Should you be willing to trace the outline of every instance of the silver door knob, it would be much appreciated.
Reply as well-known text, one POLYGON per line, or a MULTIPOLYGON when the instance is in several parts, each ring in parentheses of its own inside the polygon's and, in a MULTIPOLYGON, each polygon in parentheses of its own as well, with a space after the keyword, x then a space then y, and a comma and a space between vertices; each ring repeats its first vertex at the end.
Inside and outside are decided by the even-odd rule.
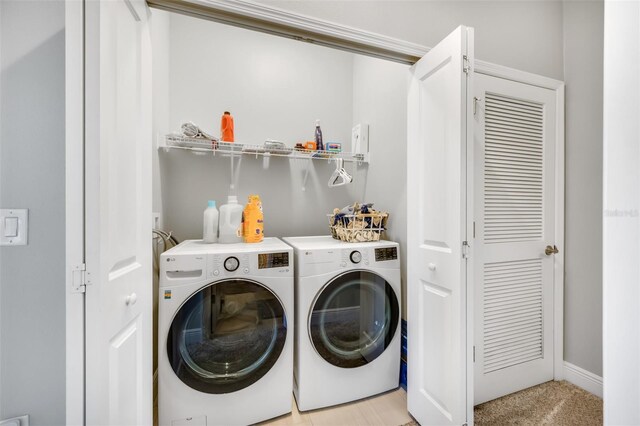
POLYGON ((552 254, 556 254, 560 251, 558 249, 554 244, 553 246, 549 245, 545 247, 545 254, 548 256, 552 254))
POLYGON ((135 292, 127 296, 125 300, 126 305, 134 305, 137 301, 137 295, 135 292))

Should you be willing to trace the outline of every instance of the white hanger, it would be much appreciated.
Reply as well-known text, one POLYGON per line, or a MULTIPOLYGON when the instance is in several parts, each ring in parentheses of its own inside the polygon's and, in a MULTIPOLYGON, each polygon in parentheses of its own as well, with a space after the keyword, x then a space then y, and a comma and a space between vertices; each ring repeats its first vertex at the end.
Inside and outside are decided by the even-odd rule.
POLYGON ((336 169, 331 176, 328 183, 328 187, 336 187, 345 185, 352 182, 353 178, 344 168, 344 160, 341 158, 336 158, 336 169))

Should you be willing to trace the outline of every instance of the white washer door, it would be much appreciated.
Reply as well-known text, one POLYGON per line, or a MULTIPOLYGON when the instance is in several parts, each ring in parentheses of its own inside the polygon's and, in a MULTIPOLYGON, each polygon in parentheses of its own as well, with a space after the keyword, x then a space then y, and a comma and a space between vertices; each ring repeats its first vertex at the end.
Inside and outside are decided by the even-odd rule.
POLYGON ((257 282, 246 280, 225 280, 207 286, 192 295, 180 308, 174 318, 168 335, 167 344, 168 359, 176 375, 189 387, 205 393, 218 394, 234 392, 250 386, 264 376, 277 361, 284 347, 287 335, 287 321, 283 305, 274 293, 257 282))
POLYGON ((332 279, 320 292, 316 298, 309 316, 309 333, 312 344, 319 355, 332 365, 344 368, 356 368, 367 364, 379 357, 391 343, 399 324, 400 310, 398 299, 391 285, 382 277, 369 271, 357 270, 344 273, 332 279))

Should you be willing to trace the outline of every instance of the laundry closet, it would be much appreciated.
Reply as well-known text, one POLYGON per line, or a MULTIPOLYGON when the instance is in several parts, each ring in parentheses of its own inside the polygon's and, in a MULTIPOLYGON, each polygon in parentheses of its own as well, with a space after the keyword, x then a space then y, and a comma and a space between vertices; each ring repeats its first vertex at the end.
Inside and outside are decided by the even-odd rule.
MULTIPOLYGON (((157 228, 164 232, 155 234, 159 296, 154 298, 159 319, 156 331, 159 418, 161 425, 193 416, 195 422, 226 424, 262 421, 289 412, 292 393, 286 371, 294 341, 294 328, 297 364, 309 362, 294 374, 294 390, 300 410, 320 408, 359 399, 399 387, 402 287, 400 260, 405 238, 406 96, 408 65, 154 9, 150 17, 153 94, 153 202, 157 228), (203 256, 213 256, 206 280, 220 282, 200 291, 201 281, 190 276, 202 270, 187 259, 201 247, 191 241, 160 256, 160 252, 174 245, 173 240, 199 240, 203 234, 203 210, 211 200, 219 207, 236 197, 243 206, 252 193, 260 196, 264 218, 264 242, 255 246, 261 263, 272 264, 291 275, 300 251, 290 252, 269 237, 300 237, 330 234, 330 213, 358 203, 388 213, 386 237, 398 242, 350 245, 347 262, 357 266, 355 253, 362 258, 362 266, 384 261, 382 272, 346 272, 342 254, 334 275, 314 285, 320 285, 302 301, 299 290, 295 307, 284 283, 252 269, 253 249, 239 249, 234 245, 216 244, 201 248, 203 256), (223 137, 221 121, 233 117, 234 129, 232 143, 223 137), (317 120, 321 127, 324 149, 313 146, 317 120), (259 396, 264 401, 245 414, 240 407, 259 396), (213 359, 223 358, 227 350, 235 362, 227 361, 224 373, 213 359), (319 376, 333 383, 320 393, 319 376), (313 343, 305 345, 307 321, 313 343), (317 312, 308 321, 305 313, 312 308, 317 312), (201 341, 199 330, 205 330, 208 337, 201 341), (183 124, 199 129, 183 131, 183 124), (373 367, 357 368, 377 360, 373 367), (273 292, 261 290, 254 280, 273 292), (279 324, 266 330, 263 324, 279 324), (335 175, 342 168, 346 177, 335 175), (273 306, 282 307, 265 315, 273 306)), ((330 254, 347 249, 329 239, 325 243, 290 240, 311 252, 324 243, 322 272, 331 275, 330 254)))
MULTIPOLYGON (((165 231, 153 241, 158 253, 168 246, 160 241, 201 239, 204 211, 210 199, 221 206, 233 195, 244 205, 251 194, 258 194, 263 202, 265 238, 329 235, 329 214, 355 202, 368 203, 389 214, 385 236, 399 245, 340 254, 353 263, 390 260, 398 270, 399 316, 409 322, 409 412, 425 424, 462 424, 473 419, 473 405, 553 378, 562 359, 562 264, 553 255, 563 248, 563 83, 475 60, 473 29, 461 25, 413 66, 370 49, 368 56, 148 7, 142 1, 88 6, 86 17, 102 24, 87 27, 87 43, 101 48, 86 51, 87 138, 101 141, 86 147, 86 241, 101 241, 87 250, 87 262, 99 266, 91 278, 99 285, 87 289, 87 394, 101 395, 87 411, 107 419, 114 393, 134 392, 131 400, 144 407, 152 403, 140 385, 153 380, 159 335, 146 335, 159 300, 175 298, 178 293, 139 285, 178 257, 160 257, 161 265, 148 252, 152 228, 165 231), (235 142, 211 149, 180 143, 182 124, 192 123, 205 133, 219 138, 221 118, 226 110, 234 117, 235 142), (330 155, 294 148, 314 139, 316 120, 320 120, 324 142, 340 148, 330 155), (353 180, 345 185, 332 185, 332 176, 340 165, 353 180), (112 388, 95 386, 111 379, 112 388), (518 378, 503 385, 510 373, 518 378), (139 142, 152 134, 149 145, 139 142), (273 141, 284 144, 270 150, 273 141)), ((221 254, 206 266, 211 274, 245 270, 242 255, 227 257, 221 254)), ((275 245, 259 262, 278 267, 295 254, 275 245)), ((192 279, 197 268, 178 267, 169 270, 175 279, 192 279)), ((147 415, 131 408, 132 423, 147 415)), ((286 322, 277 312, 272 315, 281 325, 286 322)), ((200 417, 195 424, 208 424, 200 417)))

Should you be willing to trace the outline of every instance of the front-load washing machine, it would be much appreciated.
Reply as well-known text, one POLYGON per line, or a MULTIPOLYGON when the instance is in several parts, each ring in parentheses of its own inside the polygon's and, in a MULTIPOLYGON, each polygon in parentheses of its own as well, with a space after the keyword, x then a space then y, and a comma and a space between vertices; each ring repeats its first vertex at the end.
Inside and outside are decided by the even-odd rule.
POLYGON ((294 249, 296 302, 294 376, 294 392, 299 409, 304 411, 348 402, 397 388, 399 384, 400 352, 401 279, 398 244, 387 241, 360 243, 345 243, 328 236, 284 238, 294 249))
POLYGON ((161 257, 158 321, 158 408, 160 425, 244 425, 258 422, 288 413, 292 407, 293 357, 293 319, 294 299, 292 249, 277 238, 265 238, 263 242, 252 244, 206 244, 199 240, 186 241, 163 253, 161 257))

